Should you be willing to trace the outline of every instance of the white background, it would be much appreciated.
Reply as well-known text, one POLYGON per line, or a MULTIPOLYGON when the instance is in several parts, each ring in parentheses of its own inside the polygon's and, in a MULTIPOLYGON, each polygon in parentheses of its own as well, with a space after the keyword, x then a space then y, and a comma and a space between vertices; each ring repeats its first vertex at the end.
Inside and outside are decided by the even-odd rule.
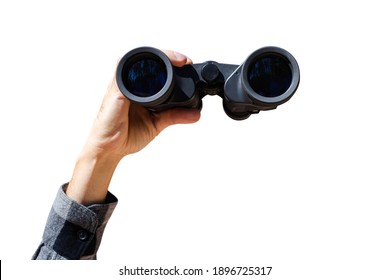
MULTIPOLYGON (((21 279, 24 275, 36 279, 62 279, 88 277, 123 280, 117 273, 121 267, 188 267, 211 269, 215 266, 273 266, 273 272, 266 279, 390 279, 389 174, 389 91, 390 71, 388 28, 390 24, 386 1, 172 1, 34 1, 2 0, 0 6, 0 136, 1 204, 0 256, 4 279, 21 279), (29 261, 39 243, 49 210, 59 186, 70 179, 76 158, 86 138, 107 86, 114 74, 117 60, 130 49, 145 45, 182 52, 197 62, 213 60, 223 63, 241 64, 252 51, 270 44, 284 48, 295 56, 301 68, 301 84, 293 99, 275 110, 254 115, 244 121, 234 121, 226 117, 219 97, 205 97, 201 121, 196 124, 170 127, 144 150, 123 160, 116 171, 110 189, 119 199, 119 204, 108 224, 96 263, 77 262, 55 263, 29 261)), ((192 279, 211 279, 220 277, 204 276, 192 279)))

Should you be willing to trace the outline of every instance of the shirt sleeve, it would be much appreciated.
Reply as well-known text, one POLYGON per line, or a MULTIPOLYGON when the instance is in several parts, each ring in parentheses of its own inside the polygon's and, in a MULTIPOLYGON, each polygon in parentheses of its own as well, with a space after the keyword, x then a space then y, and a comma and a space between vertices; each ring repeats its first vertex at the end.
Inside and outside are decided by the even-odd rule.
POLYGON ((41 243, 31 259, 42 260, 92 259, 96 259, 97 252, 100 245, 105 227, 113 212, 118 202, 117 198, 109 192, 104 203, 87 206, 82 205, 71 199, 65 194, 66 184, 60 188, 50 211, 46 224, 41 243))

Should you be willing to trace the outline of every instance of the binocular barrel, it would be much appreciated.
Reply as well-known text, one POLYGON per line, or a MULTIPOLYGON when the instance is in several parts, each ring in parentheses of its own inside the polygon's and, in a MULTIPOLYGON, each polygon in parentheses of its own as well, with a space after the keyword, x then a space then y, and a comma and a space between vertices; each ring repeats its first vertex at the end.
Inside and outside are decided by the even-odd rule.
POLYGON ((223 100, 223 107, 227 115, 233 119, 238 120, 245 119, 251 115, 260 111, 274 109, 279 105, 289 100, 298 88, 300 78, 299 65, 293 56, 285 50, 277 47, 267 47, 261 48, 252 53, 241 65, 222 64, 212 61, 196 64, 186 65, 182 67, 174 67, 167 56, 160 50, 149 47, 141 47, 128 52, 120 61, 117 68, 116 77, 118 86, 123 95, 132 101, 142 105, 150 110, 159 111, 175 107, 196 108, 202 108, 202 98, 207 95, 219 95, 223 100))

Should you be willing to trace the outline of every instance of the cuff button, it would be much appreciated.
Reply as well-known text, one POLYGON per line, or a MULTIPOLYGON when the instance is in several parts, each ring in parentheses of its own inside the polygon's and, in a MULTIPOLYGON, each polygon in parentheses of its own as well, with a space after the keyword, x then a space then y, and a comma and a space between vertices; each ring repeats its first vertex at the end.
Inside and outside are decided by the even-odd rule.
POLYGON ((82 241, 86 241, 88 239, 88 235, 87 231, 83 230, 79 230, 77 233, 77 235, 78 239, 82 241))

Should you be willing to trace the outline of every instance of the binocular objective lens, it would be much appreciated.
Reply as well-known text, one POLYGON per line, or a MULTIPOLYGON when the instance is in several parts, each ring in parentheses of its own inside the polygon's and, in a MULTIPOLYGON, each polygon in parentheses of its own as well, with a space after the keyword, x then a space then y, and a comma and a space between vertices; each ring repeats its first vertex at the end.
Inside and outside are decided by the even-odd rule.
POLYGON ((264 97, 276 97, 281 95, 287 91, 291 84, 292 80, 292 72, 290 66, 290 62, 286 58, 282 56, 277 54, 269 53, 270 54, 265 54, 256 59, 253 63, 248 69, 248 81, 253 90, 258 94, 264 97))
POLYGON ((124 65, 123 77, 122 77, 124 84, 128 91, 137 96, 142 97, 149 97, 154 95, 160 91, 164 86, 167 80, 167 71, 163 62, 158 59, 152 58, 144 58, 137 60, 131 60, 124 65))

